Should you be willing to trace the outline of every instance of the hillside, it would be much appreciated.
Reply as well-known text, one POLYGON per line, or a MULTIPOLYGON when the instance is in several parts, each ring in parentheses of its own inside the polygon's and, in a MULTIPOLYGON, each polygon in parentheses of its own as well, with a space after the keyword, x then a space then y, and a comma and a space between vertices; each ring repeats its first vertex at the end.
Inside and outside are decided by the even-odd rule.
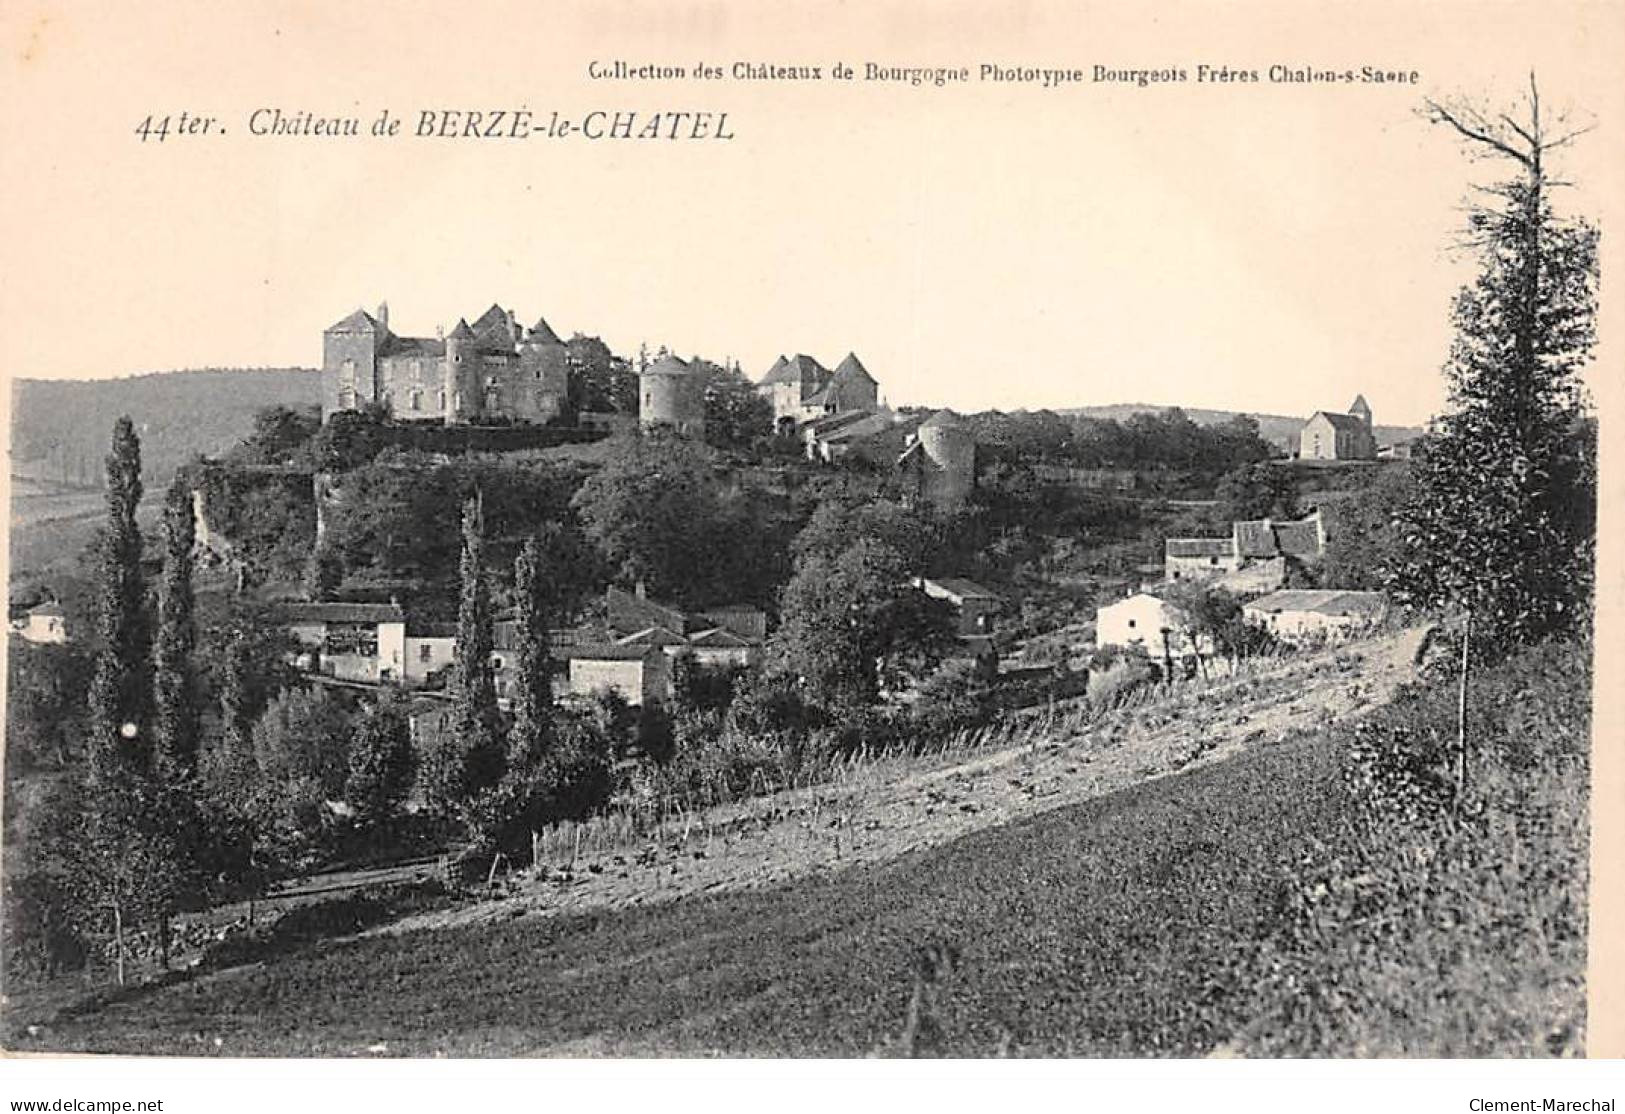
MULTIPOLYGON (((1295 440, 1307 417, 1254 413, 1248 415, 1258 422, 1261 437, 1273 444, 1284 444, 1295 440)), ((1057 411, 1063 414, 1122 421, 1141 413, 1159 413, 1170 407, 1138 403, 1123 403, 1083 407, 1057 411)), ((1373 428, 1378 445, 1383 446, 1419 437, 1424 431, 1417 427, 1378 425, 1373 428)), ((1191 408, 1181 408, 1186 416, 1200 425, 1220 425, 1236 417, 1240 412, 1191 408)))
POLYGON ((130 415, 141 438, 145 481, 150 486, 166 485, 175 468, 197 453, 218 454, 248 434, 255 412, 272 405, 319 406, 319 372, 301 368, 260 369, 207 369, 155 373, 117 379, 71 381, 15 379, 12 397, 12 475, 63 484, 97 487, 112 424, 120 415, 130 415))

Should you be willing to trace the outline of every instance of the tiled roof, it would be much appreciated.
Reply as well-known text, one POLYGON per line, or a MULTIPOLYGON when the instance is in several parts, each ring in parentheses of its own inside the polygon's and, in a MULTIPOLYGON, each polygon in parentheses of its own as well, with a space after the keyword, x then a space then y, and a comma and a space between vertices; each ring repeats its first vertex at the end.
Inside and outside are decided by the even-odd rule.
POLYGON ((476 333, 484 333, 496 327, 507 328, 508 314, 498 303, 494 303, 475 320, 472 327, 476 333))
POLYGON ((471 340, 476 339, 475 334, 465 319, 460 319, 450 335, 450 339, 467 340, 471 340))
POLYGON ((1332 589, 1288 589, 1275 592, 1249 603, 1246 608, 1271 613, 1299 611, 1331 615, 1370 615, 1382 611, 1387 605, 1387 598, 1382 592, 1336 590, 1332 589))
POLYGON ((694 628, 691 618, 679 609, 658 603, 611 586, 606 591, 608 620, 610 628, 624 635, 652 627, 663 627, 684 635, 694 628))
POLYGON ((794 380, 790 373, 790 365, 784 355, 780 354, 768 370, 758 382, 761 387, 781 382, 789 382, 794 380))
POLYGON ((658 359, 643 370, 642 375, 686 375, 690 373, 691 365, 674 355, 669 354, 658 359))
POLYGON ((526 342, 550 345, 562 345, 563 342, 552 329, 544 318, 539 318, 526 337, 526 342))
POLYGON ((356 311, 328 328, 327 332, 379 332, 384 330, 380 322, 362 309, 356 311))
POLYGON ((1316 417, 1325 417, 1335 430, 1346 432, 1362 432, 1367 429, 1364 420, 1352 414, 1342 414, 1323 411, 1318 411, 1310 418, 1311 423, 1316 417))
POLYGON ((1295 522, 1276 522, 1269 520, 1236 521, 1233 525, 1233 534, 1236 550, 1240 556, 1247 558, 1264 558, 1282 555, 1304 558, 1318 557, 1322 551, 1318 512, 1305 519, 1295 522))
POLYGON ((48 617, 61 617, 65 614, 61 604, 54 600, 47 600, 27 610, 26 614, 48 617))
POLYGON ((997 600, 1002 599, 998 594, 966 578, 946 577, 948 578, 928 578, 928 583, 935 584, 945 591, 963 599, 988 599, 997 600))
POLYGON ((866 381, 870 383, 876 383, 873 377, 855 354, 850 352, 836 368, 833 378, 836 381, 866 381))
POLYGON ((743 648, 751 646, 752 642, 735 632, 724 627, 717 627, 696 633, 686 641, 693 646, 704 648, 743 648))
POLYGON ((405 617, 400 607, 392 604, 341 602, 284 603, 281 610, 284 616, 291 623, 384 623, 405 622, 405 617))
POLYGON ((796 383, 800 385, 801 400, 806 401, 824 389, 832 374, 813 357, 799 352, 793 358, 787 359, 781 356, 758 383, 763 386, 779 383, 796 383))
POLYGON ((622 661, 636 661, 645 660, 651 654, 661 652, 654 647, 645 645, 611 644, 586 644, 559 648, 556 653, 559 658, 565 660, 622 661))
POLYGON ((682 635, 664 626, 652 626, 616 640, 616 645, 633 645, 655 647, 661 647, 687 644, 688 640, 682 635))

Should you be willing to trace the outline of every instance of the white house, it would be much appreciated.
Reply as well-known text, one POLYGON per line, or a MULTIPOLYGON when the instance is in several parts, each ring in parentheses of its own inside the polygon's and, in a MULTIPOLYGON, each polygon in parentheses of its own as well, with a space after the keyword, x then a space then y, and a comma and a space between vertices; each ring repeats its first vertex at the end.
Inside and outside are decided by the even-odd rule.
POLYGON ((1244 607, 1245 618, 1262 626, 1282 641, 1289 643, 1315 637, 1340 637, 1366 629, 1380 622, 1387 613, 1388 599, 1382 592, 1330 590, 1284 590, 1275 592, 1251 602, 1244 607))
POLYGON ((409 623, 405 631, 403 677, 407 684, 421 685, 451 666, 455 657, 456 623, 409 623))
POLYGON ((572 646, 563 649, 560 654, 567 662, 568 694, 584 697, 605 691, 618 692, 632 707, 663 702, 671 692, 670 658, 658 646, 609 644, 572 646))
POLYGON ((1205 637, 1195 638, 1190 630, 1188 615, 1184 610, 1160 596, 1148 591, 1141 591, 1115 603, 1097 609, 1096 632, 1096 647, 1140 648, 1153 660, 1165 657, 1181 658, 1198 652, 1204 654, 1213 652, 1211 641, 1205 637))
POLYGON ((40 644, 62 644, 68 641, 63 610, 58 602, 47 601, 30 609, 20 618, 13 622, 12 629, 18 636, 29 642, 40 644))

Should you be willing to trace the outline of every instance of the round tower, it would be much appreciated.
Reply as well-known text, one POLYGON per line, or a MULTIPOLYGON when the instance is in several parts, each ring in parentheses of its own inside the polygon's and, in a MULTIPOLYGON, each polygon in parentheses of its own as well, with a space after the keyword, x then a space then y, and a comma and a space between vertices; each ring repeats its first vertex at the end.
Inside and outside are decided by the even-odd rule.
POLYGON ((459 319, 457 325, 444 341, 443 374, 443 420, 449 424, 467 421, 468 415, 478 411, 480 398, 477 384, 471 378, 472 357, 475 346, 475 335, 465 319, 459 319))
POLYGON ((923 454, 920 475, 920 495, 938 508, 952 509, 959 506, 967 499, 975 483, 975 444, 974 435, 959 416, 950 410, 940 410, 921 424, 917 434, 919 447, 923 454))
POLYGON ((703 437, 705 423, 703 380, 688 363, 673 355, 665 355, 640 368, 640 424, 643 428, 668 427, 685 436, 703 437))

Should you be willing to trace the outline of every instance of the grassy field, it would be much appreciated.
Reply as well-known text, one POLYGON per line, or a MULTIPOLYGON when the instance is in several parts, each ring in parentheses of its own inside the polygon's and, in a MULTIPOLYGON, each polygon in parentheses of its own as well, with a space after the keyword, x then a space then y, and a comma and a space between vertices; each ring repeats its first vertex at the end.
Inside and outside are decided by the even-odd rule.
POLYGON ((1455 692, 1447 677, 1408 690, 1368 718, 1304 730, 1237 755, 880 862, 764 886, 621 908, 565 913, 527 902, 483 906, 491 920, 356 936, 444 898, 397 893, 310 906, 265 939, 234 949, 233 966, 59 1008, 63 998, 8 1001, 5 1045, 18 1050, 219 1055, 1069 1055, 1576 1055, 1585 1049, 1589 649, 1559 644, 1476 674, 1469 695, 1473 789, 1458 807, 1450 805, 1455 692))
POLYGON ((1299 741, 969 838, 939 850, 798 885, 599 916, 519 919, 500 925, 317 944, 269 964, 230 970, 134 995, 14 1042, 14 1047, 162 1053, 345 1055, 383 1047, 390 1054, 505 1055, 548 1052, 846 1056, 907 1051, 954 1055, 1199 1055, 1248 1021, 1254 1007, 1228 976, 1280 902, 1272 864, 1300 838, 1334 821, 1333 762, 1325 741, 1299 741))

